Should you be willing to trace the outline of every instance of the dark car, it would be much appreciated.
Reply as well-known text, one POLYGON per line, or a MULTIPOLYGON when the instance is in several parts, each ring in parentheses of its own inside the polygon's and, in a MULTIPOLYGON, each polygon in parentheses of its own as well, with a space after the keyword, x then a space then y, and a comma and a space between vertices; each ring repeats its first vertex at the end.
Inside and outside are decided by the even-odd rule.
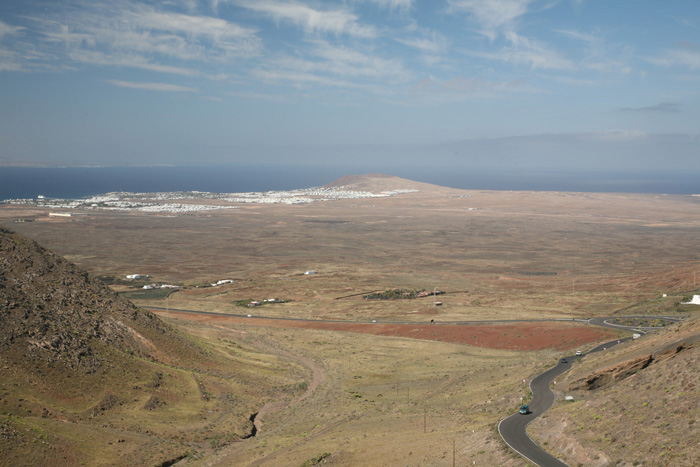
POLYGON ((529 406, 527 405, 521 405, 520 410, 519 408, 519 413, 522 414, 528 414, 530 413, 529 406))
POLYGON ((560 361, 560 362, 565 364, 569 362, 568 361, 566 358, 562 358, 560 361))

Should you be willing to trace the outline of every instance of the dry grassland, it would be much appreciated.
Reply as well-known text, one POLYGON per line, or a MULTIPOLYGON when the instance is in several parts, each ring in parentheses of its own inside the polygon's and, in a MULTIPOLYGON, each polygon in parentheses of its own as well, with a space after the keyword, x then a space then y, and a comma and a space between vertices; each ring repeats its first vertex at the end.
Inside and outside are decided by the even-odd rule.
MULTIPOLYGON (((0 222, 37 241, 97 275, 150 274, 155 281, 185 285, 166 300, 169 308, 292 318, 414 322, 513 319, 567 318, 609 315, 637 303, 653 303, 644 310, 676 312, 675 303, 693 287, 693 273, 700 259, 700 198, 651 195, 465 191, 426 186, 393 179, 376 190, 420 187, 420 192, 379 199, 349 200, 289 206, 249 204, 238 209, 168 217, 163 215, 96 212, 77 213, 69 219, 49 219, 44 211, 0 205, 0 222), (444 292, 441 307, 433 307, 432 297, 413 300, 369 301, 353 295, 396 288, 432 290, 435 286, 444 292), (283 298, 288 303, 268 304, 251 310, 234 305, 236 300, 283 298), (195 288, 222 279, 234 279, 236 283, 214 288, 195 288), (36 221, 12 224, 12 220, 31 218, 36 221)), ((330 330, 267 326, 257 320, 243 323, 185 318, 175 313, 159 315, 218 346, 229 338, 288 363, 302 379, 297 389, 260 408, 260 430, 255 437, 195 455, 188 462, 204 465, 296 465, 329 452, 324 461, 334 465, 452 465, 454 440, 456 465, 526 465, 501 442, 495 427, 498 420, 517 407, 527 392, 522 382, 547 367, 561 354, 561 350, 502 350, 481 346, 330 330)), ((166 306, 163 299, 138 302, 143 306, 166 306)), ((571 351, 583 342, 565 336, 571 351)), ((502 334, 505 341, 516 338, 517 330, 502 334)))

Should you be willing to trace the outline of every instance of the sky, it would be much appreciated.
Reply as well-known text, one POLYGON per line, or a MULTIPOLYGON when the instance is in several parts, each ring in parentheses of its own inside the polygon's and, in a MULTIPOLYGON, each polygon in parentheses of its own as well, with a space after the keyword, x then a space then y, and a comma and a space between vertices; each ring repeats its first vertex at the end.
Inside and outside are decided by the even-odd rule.
POLYGON ((53 166, 103 166, 215 164, 322 166, 433 166, 448 170, 700 172, 700 3, 696 0, 352 0, 177 0, 155 1, 111 0, 3 0, 0 4, 0 165, 53 166))

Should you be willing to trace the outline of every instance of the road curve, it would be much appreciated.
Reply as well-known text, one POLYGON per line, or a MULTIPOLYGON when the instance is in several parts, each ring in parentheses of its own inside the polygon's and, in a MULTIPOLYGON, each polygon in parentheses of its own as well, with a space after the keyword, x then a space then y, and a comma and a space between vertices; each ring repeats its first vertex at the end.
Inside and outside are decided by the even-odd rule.
MULTIPOLYGON (((574 360, 579 357, 573 355, 560 358, 557 364, 548 370, 532 379, 529 386, 534 398, 529 405, 530 413, 524 415, 516 413, 500 421, 498 427, 500 435, 511 448, 532 462, 542 467, 569 467, 564 463, 540 448, 526 433, 526 429, 530 422, 541 415, 554 404, 555 397, 550 388, 552 381, 558 376, 570 369, 574 360)), ((435 325, 444 324, 478 324, 501 323, 563 321, 570 321, 616 329, 623 329, 644 334, 654 329, 611 324, 606 316, 588 319, 537 319, 513 320, 446 321, 434 322, 435 325)), ((149 306, 143 308, 159 310, 221 316, 275 320, 298 321, 317 321, 341 323, 350 323, 346 320, 323 320, 296 318, 220 313, 149 306)), ((625 338, 611 341, 599 345, 586 353, 602 351, 631 339, 625 338)), ((415 322, 399 321, 381 321, 382 323, 401 324, 420 324, 415 322)), ((679 321, 683 318, 654 316, 653 318, 664 318, 673 321, 679 321)))
MULTIPOLYGON (((552 381, 557 377, 570 369, 575 358, 582 358, 585 354, 580 357, 572 356, 561 357, 555 366, 535 377, 530 383, 530 389, 533 395, 532 401, 529 405, 530 413, 525 415, 516 413, 502 420, 498 426, 499 433, 506 443, 514 450, 532 462, 542 467, 566 467, 567 465, 541 448, 527 435, 526 428, 530 423, 554 405, 555 397, 550 388, 552 381)), ((601 351, 631 339, 626 337, 625 339, 615 340, 601 344, 587 353, 601 351)))

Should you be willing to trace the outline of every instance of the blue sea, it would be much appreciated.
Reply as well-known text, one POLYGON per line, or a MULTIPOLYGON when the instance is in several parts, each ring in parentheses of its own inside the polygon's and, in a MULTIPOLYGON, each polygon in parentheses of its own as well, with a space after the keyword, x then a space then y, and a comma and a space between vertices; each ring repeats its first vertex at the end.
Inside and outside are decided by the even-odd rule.
POLYGON ((200 191, 221 193, 284 190, 322 186, 346 175, 369 173, 383 173, 422 182, 463 189, 649 193, 684 194, 700 193, 700 183, 696 174, 675 172, 663 173, 556 173, 538 173, 491 171, 451 170, 409 167, 319 167, 315 168, 292 166, 259 167, 251 166, 176 166, 150 167, 94 167, 48 168, 0 167, 0 199, 34 198, 40 195, 50 198, 77 198, 115 191, 143 192, 200 191))

